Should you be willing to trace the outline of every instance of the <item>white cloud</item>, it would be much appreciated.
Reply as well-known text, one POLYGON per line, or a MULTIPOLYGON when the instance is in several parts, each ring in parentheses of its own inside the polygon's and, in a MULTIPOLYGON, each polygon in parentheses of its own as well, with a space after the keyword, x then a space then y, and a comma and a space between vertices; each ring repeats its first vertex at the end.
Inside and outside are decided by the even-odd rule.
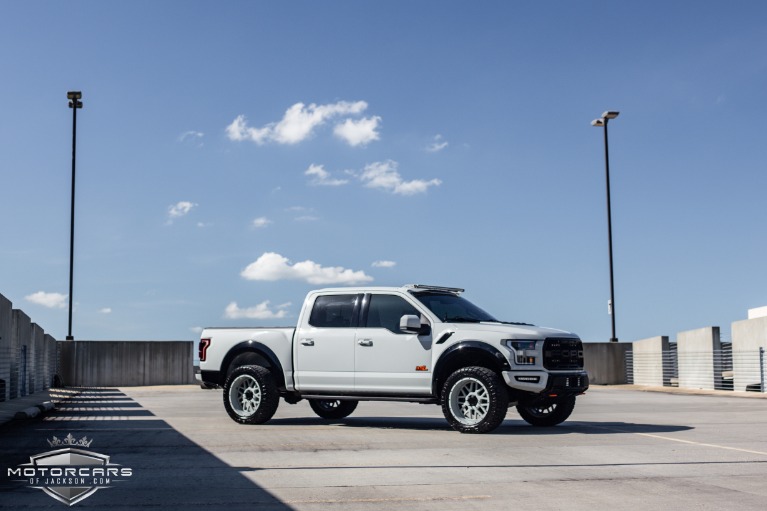
POLYGON ((204 133, 197 131, 190 130, 183 133, 178 137, 178 141, 183 143, 185 142, 189 143, 194 142, 199 142, 199 145, 202 145, 202 138, 204 137, 204 133))
POLYGON ((170 224, 174 221, 172 220, 185 216, 195 207, 199 205, 188 201, 181 201, 168 207, 168 217, 167 224, 170 224))
POLYGON ((434 137, 432 143, 426 147, 426 151, 435 153, 440 151, 444 149, 449 145, 447 141, 443 141, 443 136, 439 134, 434 137))
POLYGON ((242 141, 249 140, 259 144, 265 143, 269 138, 271 128, 268 127, 259 129, 247 126, 247 122, 244 115, 239 115, 226 129, 226 133, 229 139, 235 141, 242 141))
POLYGON ((231 302, 225 309, 224 317, 228 319, 240 319, 244 318, 251 319, 278 319, 286 317, 288 313, 286 309, 290 303, 280 305, 274 311, 269 308, 270 301, 267 300, 255 306, 246 308, 240 308, 236 302, 231 302))
POLYGON ((255 218, 252 222, 252 227, 257 228, 263 228, 271 224, 272 222, 271 220, 265 217, 257 217, 259 218, 255 218))
POLYGON ((340 186, 348 183, 348 180, 342 179, 334 179, 330 177, 330 173, 324 169, 324 165, 311 164, 304 174, 313 178, 310 182, 311 185, 316 186, 340 186))
POLYGON ((300 215, 294 218, 294 220, 299 222, 316 221, 320 219, 312 213, 316 211, 312 208, 301 206, 291 206, 293 207, 286 208, 285 211, 291 213, 298 214, 300 215))
POLYGON ((241 272, 241 276, 248 280, 268 281, 287 280, 301 280, 314 285, 338 284, 349 285, 360 284, 374 280, 362 271, 355 271, 341 267, 324 267, 317 263, 309 260, 293 264, 285 257, 277 253, 267 252, 262 255, 255 261, 249 265, 241 272))
POLYGON ((108 307, 100 308, 98 312, 101 314, 110 314, 112 313, 112 309, 108 307))
POLYGON ((191 332, 198 335, 203 332, 203 327, 197 326, 193 327, 190 327, 189 330, 191 332))
POLYGON ((342 123, 337 124, 334 129, 334 134, 352 146, 365 145, 380 138, 379 133, 376 131, 381 118, 377 116, 356 120, 352 119, 347 119, 342 123))
POLYGON ((381 189, 399 195, 413 195, 426 192, 430 186, 439 186, 442 182, 440 179, 404 181, 397 169, 398 163, 391 160, 383 162, 377 162, 367 165, 359 177, 366 187, 381 189))
POLYGON ((68 295, 57 293, 51 293, 40 291, 35 293, 25 296, 26 301, 49 308, 65 308, 68 303, 68 295))
POLYGON ((293 105, 287 109, 282 119, 275 123, 270 123, 260 128, 249 127, 245 115, 239 115, 226 129, 226 134, 231 141, 251 141, 260 145, 271 141, 283 144, 296 144, 310 137, 316 128, 322 125, 331 118, 359 114, 367 109, 368 104, 364 101, 351 102, 341 101, 332 104, 318 105, 313 103, 308 106, 300 102, 293 105))
POLYGON ((287 208, 286 207, 285 211, 290 212, 302 212, 313 211, 313 208, 309 208, 302 206, 292 206, 287 208))
POLYGON ((373 262, 371 266, 377 268, 390 268, 395 267, 397 263, 393 261, 384 260, 381 260, 373 262))

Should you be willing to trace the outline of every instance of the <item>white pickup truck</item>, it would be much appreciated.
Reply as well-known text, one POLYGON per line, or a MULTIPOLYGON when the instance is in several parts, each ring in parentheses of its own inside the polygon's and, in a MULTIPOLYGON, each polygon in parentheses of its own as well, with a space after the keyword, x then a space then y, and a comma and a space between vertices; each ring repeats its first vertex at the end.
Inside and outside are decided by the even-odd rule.
POLYGON ((307 294, 296 328, 205 328, 199 341, 200 377, 206 387, 223 387, 224 407, 232 419, 243 424, 260 424, 270 420, 276 411, 281 396, 290 405, 307 398, 313 411, 322 418, 338 420, 352 413, 360 400, 400 401, 439 404, 452 429, 465 433, 486 433, 500 426, 510 406, 515 406, 523 419, 534 426, 553 426, 569 418, 577 397, 588 389, 588 375, 583 369, 582 341, 574 334, 525 324, 501 322, 461 296, 462 289, 417 285, 398 288, 369 287, 315 290, 307 294))

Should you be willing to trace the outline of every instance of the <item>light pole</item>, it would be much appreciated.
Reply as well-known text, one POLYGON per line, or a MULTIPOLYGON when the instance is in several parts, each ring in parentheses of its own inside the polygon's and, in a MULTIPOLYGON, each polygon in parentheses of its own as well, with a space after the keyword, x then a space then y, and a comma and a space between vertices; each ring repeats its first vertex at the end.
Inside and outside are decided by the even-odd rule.
POLYGON ((611 202, 610 185, 609 162, 608 135, 608 123, 610 119, 614 119, 619 115, 619 111, 605 111, 600 118, 596 119, 591 122, 592 126, 604 128, 605 167, 606 177, 606 186, 607 208, 608 232, 609 270, 610 276, 610 300, 608 308, 611 317, 612 335, 609 342, 619 342, 616 335, 615 318, 614 281, 613 262, 612 237, 611 212, 611 202))
POLYGON ((82 108, 83 104, 80 100, 83 94, 79 91, 70 91, 66 94, 69 101, 69 106, 73 111, 72 159, 72 174, 71 197, 70 250, 69 281, 69 303, 68 326, 68 333, 66 340, 70 341, 75 339, 72 335, 72 316, 73 294, 73 265, 74 243, 75 207, 75 173, 76 151, 76 113, 78 109, 82 108))

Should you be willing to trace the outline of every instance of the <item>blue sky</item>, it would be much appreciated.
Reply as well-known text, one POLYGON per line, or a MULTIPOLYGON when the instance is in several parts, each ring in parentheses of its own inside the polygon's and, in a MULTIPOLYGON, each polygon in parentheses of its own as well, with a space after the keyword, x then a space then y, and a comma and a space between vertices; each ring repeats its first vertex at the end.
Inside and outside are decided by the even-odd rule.
POLYGON ((195 339, 201 326, 293 324, 308 289, 360 283, 383 286, 422 283, 466 287, 466 296, 500 318, 568 329, 591 341, 606 341, 610 332, 603 133, 589 122, 608 109, 622 112, 610 125, 617 335, 627 341, 712 325, 720 325, 726 338, 731 322, 745 318, 747 309, 767 305, 765 194, 767 187, 767 5, 763 2, 657 1, 441 2, 90 2, 6 2, 0 24, 1 97, 0 136, 0 292, 59 340, 67 334, 71 120, 65 92, 82 89, 84 108, 78 112, 74 335, 76 339, 195 339))

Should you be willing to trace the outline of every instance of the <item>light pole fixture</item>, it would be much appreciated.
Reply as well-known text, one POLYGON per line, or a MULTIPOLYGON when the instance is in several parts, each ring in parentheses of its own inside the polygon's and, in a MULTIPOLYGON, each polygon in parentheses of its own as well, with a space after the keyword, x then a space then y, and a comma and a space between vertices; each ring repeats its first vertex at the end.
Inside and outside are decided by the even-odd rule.
POLYGON ((619 115, 619 111, 605 111, 600 118, 595 119, 591 122, 592 126, 604 128, 605 171, 606 177, 607 215, 608 225, 608 243, 609 263, 610 285, 610 301, 608 305, 608 311, 611 317, 612 334, 609 342, 619 342, 616 335, 615 318, 614 281, 613 260, 612 237, 611 208, 610 177, 609 168, 608 129, 608 124, 609 120, 614 119, 619 115))
POLYGON ((69 277, 69 302, 68 325, 68 333, 66 340, 70 341, 75 339, 72 335, 72 318, 73 296, 73 266, 74 244, 75 206, 75 182, 76 142, 76 111, 84 106, 80 100, 83 94, 79 91, 70 91, 66 94, 69 101, 69 106, 73 111, 72 150, 72 173, 71 196, 71 211, 70 234, 70 254, 69 277))

